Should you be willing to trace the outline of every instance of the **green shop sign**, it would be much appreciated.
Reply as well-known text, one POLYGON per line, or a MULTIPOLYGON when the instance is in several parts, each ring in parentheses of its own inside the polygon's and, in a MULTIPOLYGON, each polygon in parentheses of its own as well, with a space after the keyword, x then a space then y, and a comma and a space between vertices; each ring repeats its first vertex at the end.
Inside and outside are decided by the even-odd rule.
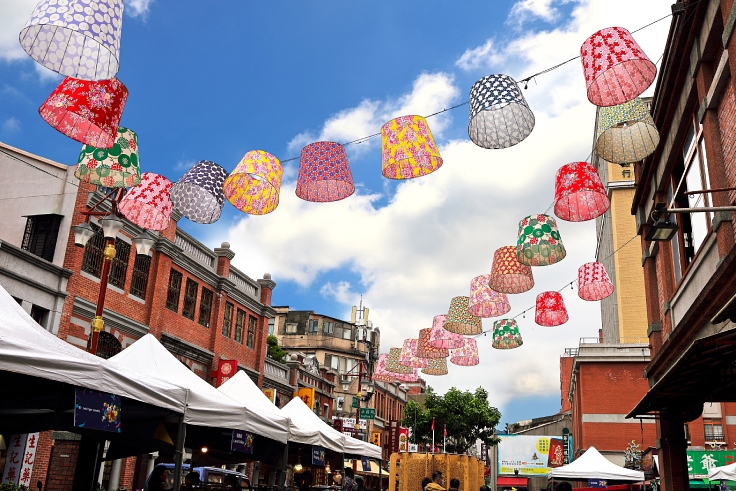
POLYGON ((707 478, 708 471, 713 468, 724 466, 736 462, 736 450, 687 450, 687 461, 689 478, 707 478))

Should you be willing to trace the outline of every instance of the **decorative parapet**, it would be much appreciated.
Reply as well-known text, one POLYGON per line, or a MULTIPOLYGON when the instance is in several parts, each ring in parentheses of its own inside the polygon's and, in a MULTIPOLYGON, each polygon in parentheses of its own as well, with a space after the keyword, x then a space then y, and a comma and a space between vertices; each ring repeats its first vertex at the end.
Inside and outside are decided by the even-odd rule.
POLYGON ((229 274, 229 279, 242 291, 255 299, 260 301, 259 291, 259 287, 258 283, 237 269, 231 266, 229 274))
POLYGON ((196 262, 214 271, 216 263, 216 255, 202 244, 181 230, 177 230, 174 244, 182 250, 185 254, 196 262))

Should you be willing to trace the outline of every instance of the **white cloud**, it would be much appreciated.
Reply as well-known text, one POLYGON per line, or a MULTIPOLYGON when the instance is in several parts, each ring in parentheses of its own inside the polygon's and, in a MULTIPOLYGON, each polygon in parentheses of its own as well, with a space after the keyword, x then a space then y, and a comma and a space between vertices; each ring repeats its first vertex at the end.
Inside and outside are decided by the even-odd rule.
POLYGON ((150 7, 154 0, 125 0, 125 13, 133 17, 140 17, 145 18, 149 12, 150 7))
POLYGON ((0 15, 0 59, 9 60, 9 61, 29 58, 20 45, 18 36, 21 30, 30 17, 35 7, 39 0, 14 0, 9 2, 4 2, 2 9, 2 15, 0 15))
POLYGON ((488 39, 483 45, 465 51, 455 63, 460 68, 467 71, 481 69, 488 69, 504 60, 499 54, 492 39, 488 39))
MULTIPOLYGON (((552 5, 556 0, 518 0, 512 7, 507 20, 507 24, 515 25, 520 27, 524 22, 537 18, 549 22, 555 21, 559 15, 559 11, 552 5)), ((566 1, 557 3, 567 3, 566 1)))
MULTIPOLYGON (((536 115, 536 128, 525 142, 506 150, 484 150, 465 140, 442 140, 442 131, 436 131, 444 164, 439 170, 423 178, 400 182, 387 203, 358 190, 354 196, 336 203, 308 203, 295 198, 293 181, 282 186, 280 206, 271 215, 243 218, 229 230, 227 240, 238 247, 234 263, 244 271, 270 271, 276 281, 291 280, 309 288, 317 274, 346 268, 360 278, 360 284, 334 283, 323 285, 320 292, 347 307, 356 303, 360 292, 382 334, 381 352, 402 344, 403 339, 417 336, 418 329, 430 327, 434 315, 446 312, 452 296, 467 294, 472 277, 489 272, 495 248, 516 243, 518 221, 528 214, 545 212, 553 200, 554 173, 562 164, 586 159, 592 148, 595 108, 586 100, 579 61, 539 77, 524 93, 536 115)), ((579 300, 576 290, 567 288, 562 292, 570 314, 570 322, 555 328, 543 328, 533 323, 533 310, 518 319, 525 346, 506 352, 491 349, 491 337, 479 337, 481 364, 476 367, 451 367, 447 377, 426 377, 429 383, 441 392, 454 385, 467 390, 483 385, 492 395, 492 404, 502 406, 513 398, 537 394, 553 394, 559 391, 559 357, 567 347, 576 347, 580 337, 596 336, 600 325, 600 304, 579 300)), ((670 6, 662 0, 645 3, 621 0, 607 13, 605 3, 592 0, 576 4, 572 17, 554 30, 527 33, 500 46, 504 73, 528 75, 574 55, 585 38, 601 27, 620 25, 634 29, 662 15, 670 6)), ((328 119, 316 138, 347 140, 374 133, 384 120, 401 112, 426 114, 450 105, 460 91, 450 74, 420 74, 410 92, 391 101, 365 101, 328 119)), ((577 267, 595 258, 595 222, 573 223, 558 221, 568 257, 557 265, 534 269, 536 285, 532 292, 510 296, 513 316, 534 305, 535 296, 542 291, 557 290, 576 278, 577 267)), ((645 50, 656 61, 667 37, 666 21, 635 36, 645 50)), ((464 125, 464 110, 457 110, 455 119, 464 125)), ((492 320, 484 320, 484 329, 492 329, 492 320)), ((453 122, 448 118, 441 123, 446 127, 453 122)))
POLYGON ((11 117, 2 122, 0 126, 4 132, 8 132, 7 133, 20 131, 20 122, 16 117, 11 117))

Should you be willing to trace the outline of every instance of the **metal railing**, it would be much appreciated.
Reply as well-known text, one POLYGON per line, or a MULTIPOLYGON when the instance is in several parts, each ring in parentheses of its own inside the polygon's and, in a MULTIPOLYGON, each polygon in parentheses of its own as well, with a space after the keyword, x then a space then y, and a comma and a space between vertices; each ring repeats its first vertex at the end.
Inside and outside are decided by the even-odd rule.
POLYGON ((581 337, 579 340, 579 345, 590 344, 643 344, 648 345, 649 341, 648 337, 622 337, 616 342, 612 343, 608 343, 598 337, 581 337))

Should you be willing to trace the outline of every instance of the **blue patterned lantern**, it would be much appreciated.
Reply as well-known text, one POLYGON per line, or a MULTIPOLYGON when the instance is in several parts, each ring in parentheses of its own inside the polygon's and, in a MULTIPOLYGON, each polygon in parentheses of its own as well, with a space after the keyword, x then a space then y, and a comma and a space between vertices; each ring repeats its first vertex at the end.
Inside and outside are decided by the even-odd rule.
POLYGON ((184 216, 194 222, 204 224, 213 223, 219 219, 224 203, 223 185, 228 174, 220 165, 210 161, 203 160, 198 162, 191 168, 171 187, 170 196, 173 206, 184 216))
POLYGON ((507 75, 497 74, 483 77, 474 84, 470 91, 470 116, 468 130, 469 137, 477 145, 483 148, 494 149, 508 148, 521 142, 530 134, 534 127, 535 119, 516 81, 507 75))

